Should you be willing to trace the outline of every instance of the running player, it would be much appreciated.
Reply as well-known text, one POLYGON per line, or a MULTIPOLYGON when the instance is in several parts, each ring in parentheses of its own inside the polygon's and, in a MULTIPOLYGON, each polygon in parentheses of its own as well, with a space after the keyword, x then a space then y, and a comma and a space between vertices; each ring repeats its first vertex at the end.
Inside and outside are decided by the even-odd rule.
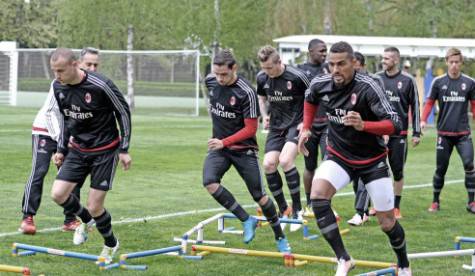
MULTIPOLYGON (((54 112, 46 112, 50 104, 55 102, 53 90, 51 86, 45 102, 40 110, 37 114, 33 123, 32 134, 32 161, 32 170, 25 188, 22 204, 23 219, 19 229, 22 233, 32 235, 36 233, 36 226, 33 218, 36 214, 39 208, 41 201, 44 179, 49 169, 50 160, 57 148, 57 140, 59 135, 58 110, 54 112)), ((99 51, 91 47, 87 47, 82 50, 80 56, 80 67, 86 70, 92 71, 96 71, 99 64, 99 51)), ((73 231, 79 226, 80 222, 73 213, 68 213, 65 209, 64 213, 65 217, 62 227, 62 231, 73 231)), ((73 192, 80 200, 80 190, 81 184, 74 188, 73 192)))
POLYGON ((400 131, 401 124, 397 114, 393 109, 380 86, 370 77, 356 72, 354 68, 355 61, 352 47, 347 42, 339 42, 332 45, 328 60, 331 75, 324 75, 313 79, 306 96, 303 128, 299 139, 298 150, 307 156, 308 152, 304 145, 311 133, 310 128, 318 105, 325 106, 329 120, 328 135, 327 157, 317 169, 312 185, 311 199, 318 226, 321 232, 334 251, 338 260, 338 265, 336 275, 340 276, 345 275, 354 267, 354 263, 344 247, 337 223, 331 208, 331 200, 337 191, 343 188, 354 178, 361 178, 373 201, 381 228, 387 235, 398 259, 398 275, 411 275, 406 249, 406 244, 404 230, 394 216, 394 194, 388 167, 386 163, 386 150, 382 137, 400 131))
POLYGON ((444 184, 444 180, 448 167, 451 154, 455 146, 462 160, 465 172, 465 184, 468 194, 468 203, 466 207, 468 212, 475 214, 475 204, 474 200, 475 186, 474 152, 469 121, 467 113, 468 107, 470 101, 472 113, 475 120, 475 80, 460 72, 463 61, 463 56, 460 50, 456 48, 451 48, 447 51, 445 59, 448 69, 448 73, 434 79, 431 86, 430 94, 425 103, 421 124, 421 128, 425 128, 427 119, 437 99, 439 107, 439 114, 437 120, 437 129, 438 133, 436 151, 436 168, 433 180, 433 201, 428 210, 430 212, 437 212, 440 208, 440 194, 444 184))
POLYGON ((218 203, 231 212, 242 222, 244 230, 243 242, 248 243, 254 238, 257 220, 246 212, 227 189, 221 183, 221 179, 233 164, 245 182, 248 190, 261 209, 273 229, 277 245, 278 251, 283 252, 290 252, 290 247, 281 228, 278 216, 273 202, 266 194, 262 182, 258 159, 258 146, 256 141, 257 119, 259 115, 257 100, 257 94, 247 80, 237 75, 237 63, 231 51, 227 50, 221 50, 215 56, 213 62, 213 73, 207 76, 205 83, 209 93, 209 108, 213 124, 213 137, 208 140, 208 154, 204 163, 203 176, 203 183, 206 189, 218 203))
MULTIPOLYGON (((278 204, 280 213, 285 218, 293 212, 293 218, 302 219, 302 209, 300 195, 300 177, 295 164, 295 159, 298 153, 297 149, 298 135, 298 126, 302 121, 304 96, 309 83, 308 79, 303 72, 295 68, 283 64, 277 51, 271 46, 263 46, 258 53, 258 57, 262 71, 257 74, 257 90, 264 126, 269 128, 266 142, 264 159, 263 163, 267 181, 269 188, 278 204), (288 206, 282 190, 283 182, 278 170, 278 164, 283 169, 292 200, 292 209, 288 206), (268 101, 270 112, 268 112, 266 104, 268 101)), ((290 231, 297 231, 302 224, 292 224, 290 231)))
POLYGON ((60 132, 57 152, 54 156, 54 161, 57 166, 61 166, 51 191, 52 198, 59 205, 80 217, 83 223, 76 229, 73 240, 74 245, 81 244, 87 240, 87 227, 91 227, 95 223, 98 231, 104 237, 104 246, 100 255, 106 259, 106 263, 110 263, 119 246, 119 242, 112 231, 111 214, 103 207, 107 191, 111 189, 117 163, 121 162, 125 171, 131 166, 131 158, 128 152, 131 133, 131 124, 129 107, 122 94, 117 88, 112 81, 101 75, 90 71, 81 70, 78 66, 78 62, 70 49, 58 48, 53 53, 50 60, 51 67, 56 79, 53 84, 54 95, 61 114, 59 118, 60 132), (91 177, 91 187, 89 192, 87 209, 81 205, 77 197, 71 192, 78 183, 83 183, 89 173, 91 177), (116 125, 120 125, 120 135, 116 125))

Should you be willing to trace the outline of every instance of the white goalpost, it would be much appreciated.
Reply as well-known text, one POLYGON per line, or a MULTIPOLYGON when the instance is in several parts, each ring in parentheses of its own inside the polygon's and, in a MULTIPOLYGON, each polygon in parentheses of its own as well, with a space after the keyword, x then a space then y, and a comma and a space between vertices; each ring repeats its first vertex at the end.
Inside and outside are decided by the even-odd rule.
MULTIPOLYGON (((129 90, 133 90, 133 99, 128 99, 129 103, 133 101, 135 110, 140 111, 177 115, 184 115, 199 116, 199 109, 205 105, 200 99, 200 51, 192 50, 136 51, 106 50, 100 50, 100 64, 98 72, 110 78, 126 96, 130 95, 129 90), (127 57, 131 57, 132 63, 127 64, 127 57)), ((0 46, 0 104, 7 104, 15 106, 30 106, 34 107, 41 106, 49 89, 49 85, 54 77, 49 67, 49 56, 54 49, 24 49, 13 47, 2 42, 0 46)), ((73 50, 79 54, 80 49, 73 50)))

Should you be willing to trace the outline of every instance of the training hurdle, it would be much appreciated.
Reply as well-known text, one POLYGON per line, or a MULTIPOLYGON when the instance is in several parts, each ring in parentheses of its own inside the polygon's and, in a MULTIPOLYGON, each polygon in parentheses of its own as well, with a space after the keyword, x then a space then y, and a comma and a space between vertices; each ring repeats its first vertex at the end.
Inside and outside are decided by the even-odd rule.
POLYGON ((461 248, 461 244, 464 243, 475 243, 475 238, 471 237, 468 237, 458 236, 456 237, 455 238, 455 242, 454 244, 455 250, 460 250, 461 248))
POLYGON ((17 273, 21 273, 24 275, 31 275, 31 272, 29 268, 28 267, 14 266, 8 265, 4 265, 0 264, 0 272, 8 272, 17 273))
POLYGON ((114 264, 106 265, 105 262, 105 258, 100 256, 82 253, 62 250, 44 247, 25 244, 19 243, 13 243, 12 248, 12 255, 16 257, 21 256, 29 256, 36 255, 36 253, 41 253, 72 258, 80 259, 84 260, 93 261, 99 266, 100 270, 107 270, 114 267, 114 264), (25 251, 19 251, 23 249, 25 251))
MULTIPOLYGON (((332 257, 325 257, 308 255, 289 253, 285 253, 265 251, 249 250, 245 249, 231 248, 218 247, 198 245, 192 245, 192 254, 200 254, 197 252, 207 252, 204 254, 216 253, 233 254, 237 255, 252 256, 263 257, 280 258, 284 259, 284 264, 287 266, 297 266, 303 262, 316 262, 321 263, 336 264, 337 262, 336 258, 332 257)), ((396 265, 393 263, 370 261, 360 260, 355 260, 355 265, 359 267, 364 267, 385 269, 396 265)))
POLYGON ((418 253, 408 254, 408 258, 411 259, 431 258, 438 257, 467 256, 471 255, 472 257, 472 262, 471 266, 469 265, 463 265, 462 267, 467 270, 469 270, 473 272, 475 272, 475 249, 467 249, 465 250, 460 250, 444 251, 432 252, 418 253))
POLYGON ((183 254, 181 245, 177 245, 179 246, 174 246, 145 251, 142 251, 124 254, 121 255, 119 263, 114 265, 114 267, 119 267, 123 269, 134 270, 146 270, 148 267, 145 265, 131 265, 126 263, 126 260, 151 256, 158 255, 168 255, 180 257, 186 259, 199 260, 203 257, 199 256, 191 256, 183 254))
POLYGON ((395 267, 391 267, 389 268, 383 269, 370 272, 369 272, 362 274, 357 275, 359 276, 380 276, 389 274, 390 275, 395 276, 397 275, 397 271, 395 267))

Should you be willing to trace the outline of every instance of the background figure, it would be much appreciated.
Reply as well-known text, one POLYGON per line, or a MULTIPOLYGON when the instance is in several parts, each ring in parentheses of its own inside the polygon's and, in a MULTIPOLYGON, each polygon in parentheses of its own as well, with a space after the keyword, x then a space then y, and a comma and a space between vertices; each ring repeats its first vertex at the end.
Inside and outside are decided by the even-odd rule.
MULTIPOLYGON (((55 100, 51 83, 50 90, 45 102, 40 110, 37 114, 33 123, 32 134, 32 170, 25 188, 22 204, 23 219, 21 224, 19 230, 25 234, 36 234, 36 226, 33 218, 36 214, 40 206, 43 188, 44 178, 49 170, 49 166, 52 155, 56 152, 57 146, 57 141, 59 134, 58 109, 47 112, 48 106, 55 100)), ((91 71, 96 71, 99 65, 99 50, 88 46, 81 51, 79 67, 91 71)), ((65 219, 61 229, 64 231, 73 231, 79 226, 80 222, 75 215, 64 210, 65 219)), ((73 192, 80 201, 80 191, 82 182, 74 188, 73 192)))
MULTIPOLYGON (((324 108, 320 108, 318 113, 315 118, 312 125, 312 134, 305 146, 309 149, 309 156, 304 156, 305 166, 303 175, 303 179, 306 198, 306 206, 304 209, 304 216, 313 216, 310 199, 311 185, 318 163, 318 150, 320 146, 320 153, 322 160, 326 154, 327 118, 324 108)), ((306 63, 297 65, 297 67, 304 72, 309 80, 311 80, 315 77, 320 75, 329 73, 328 65, 325 62, 327 54, 327 46, 321 39, 312 39, 308 45, 308 60, 306 63)))
POLYGON ((408 114, 412 113, 412 146, 415 147, 420 143, 420 137, 421 133, 420 126, 419 96, 416 81, 411 75, 399 69, 400 55, 399 50, 395 47, 389 47, 384 50, 382 63, 384 71, 376 74, 383 80, 385 91, 390 102, 401 119, 402 123, 402 128, 399 133, 395 133, 385 139, 388 149, 388 158, 394 181, 395 205, 394 212, 397 219, 402 218, 400 207, 404 182, 404 167, 407 157, 408 146, 407 145, 407 138, 409 125, 411 118, 408 114))
POLYGON ((429 96, 426 101, 421 122, 421 128, 425 128, 426 122, 436 100, 438 101, 439 109, 437 121, 437 131, 438 133, 436 151, 436 169, 433 178, 433 201, 428 210, 430 212, 437 212, 440 208, 440 193, 443 188, 445 178, 453 148, 456 147, 457 151, 461 158, 465 172, 465 185, 468 195, 468 200, 466 208, 468 212, 475 214, 475 204, 474 200, 475 188, 475 170, 473 161, 474 157, 474 152, 469 121, 467 113, 468 107, 470 101, 472 114, 475 120, 475 81, 470 77, 461 73, 461 67, 463 63, 463 56, 460 50, 456 48, 451 48, 447 51, 445 60, 448 68, 448 73, 434 79, 432 83, 429 96))
POLYGON ((213 62, 213 74, 208 75, 205 80, 206 86, 209 92, 210 103, 209 107, 213 125, 213 136, 208 141, 208 151, 203 170, 203 185, 214 199, 225 208, 231 212, 242 222, 244 230, 243 239, 244 243, 250 243, 255 235, 255 231, 258 221, 247 213, 236 200, 230 191, 221 184, 221 178, 233 165, 245 182, 247 188, 254 200, 259 206, 272 227, 279 252, 290 252, 290 247, 281 228, 276 210, 273 202, 265 193, 265 189, 262 183, 258 159, 256 135, 259 112, 257 101, 257 94, 248 81, 242 77, 237 75, 237 65, 234 57, 230 50, 222 50, 215 55, 213 62))

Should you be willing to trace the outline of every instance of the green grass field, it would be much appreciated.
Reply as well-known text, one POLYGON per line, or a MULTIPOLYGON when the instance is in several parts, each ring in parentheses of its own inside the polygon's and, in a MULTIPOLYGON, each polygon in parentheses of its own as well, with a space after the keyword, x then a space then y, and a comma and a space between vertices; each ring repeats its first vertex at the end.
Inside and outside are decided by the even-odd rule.
MULTIPOLYGON (((219 212, 206 210, 220 207, 202 187, 201 181, 202 165, 206 152, 206 143, 211 131, 210 120, 206 117, 164 117, 153 112, 141 111, 133 114, 133 130, 131 150, 134 165, 129 172, 117 171, 113 190, 109 193, 106 204, 115 222, 114 231, 120 240, 121 246, 119 254, 176 245, 172 237, 180 236, 201 221, 219 212), (196 214, 162 218, 158 216, 193 210, 205 210, 196 214), (127 219, 154 217, 158 218, 126 223, 127 219)), ((169 256, 156 256, 130 261, 134 264, 147 264, 150 268, 145 272, 114 270, 101 273, 93 263, 79 260, 41 254, 36 256, 15 258, 10 255, 10 247, 13 242, 18 242, 87 253, 98 254, 102 246, 102 239, 97 231, 92 232, 87 243, 78 247, 72 244, 72 233, 65 233, 55 230, 40 232, 33 236, 26 236, 15 233, 21 221, 21 202, 24 185, 30 172, 31 162, 31 125, 37 109, 0 107, 0 264, 21 265, 30 267, 34 275, 238 275, 333 275, 334 265, 312 263, 298 268, 285 268, 281 259, 273 259, 213 254, 200 261, 184 260, 169 256)), ((452 250, 454 236, 475 236, 475 216, 465 212, 466 194, 463 183, 464 173, 458 155, 454 152, 446 179, 447 184, 441 196, 442 210, 436 214, 429 214, 426 210, 432 199, 432 189, 427 185, 419 188, 413 185, 430 184, 435 164, 435 133, 430 129, 423 138, 422 144, 415 149, 410 149, 405 172, 407 187, 414 186, 403 193, 402 208, 404 217, 401 222, 405 228, 409 253, 452 250)), ((360 228, 351 228, 351 232, 344 236, 344 241, 351 255, 357 259, 394 262, 395 258, 385 235, 381 231, 373 218, 370 223, 360 228)), ((413 275, 472 275, 460 267, 470 262, 470 257, 412 260, 413 275)), ((242 244, 240 236, 218 234, 214 224, 205 230, 205 239, 225 240, 228 247, 276 251, 270 227, 258 228, 255 240, 249 245, 242 244)), ((43 201, 38 215, 35 219, 38 229, 56 228, 62 224, 62 211, 50 199, 49 194, 56 170, 52 167, 45 181, 43 201)), ((294 252, 308 255, 332 256, 330 248, 322 238, 311 241, 303 240, 301 232, 287 234, 294 252)), ((343 218, 340 228, 350 228, 345 222, 354 214, 352 190, 348 185, 332 202, 334 207, 343 218)), ((231 169, 224 178, 223 184, 230 189, 242 205, 253 205, 252 199, 235 170, 231 169)), ((313 233, 318 233, 315 221, 311 219, 310 228, 313 233)), ((82 202, 84 203, 89 185, 84 185, 82 202)), ((303 158, 299 156, 297 161, 299 169, 303 169, 303 158)), ((358 268, 351 273, 363 273, 371 270, 358 268)), ((265 137, 259 132, 259 143, 263 146, 265 137)), ((254 208, 248 208, 249 212, 254 213, 254 208)))

